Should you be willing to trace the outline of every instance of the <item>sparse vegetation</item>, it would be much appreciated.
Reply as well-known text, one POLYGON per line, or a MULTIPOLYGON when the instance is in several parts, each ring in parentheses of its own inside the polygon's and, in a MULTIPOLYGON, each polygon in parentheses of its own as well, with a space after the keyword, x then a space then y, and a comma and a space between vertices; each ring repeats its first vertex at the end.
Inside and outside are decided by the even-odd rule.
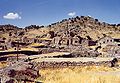
POLYGON ((0 63, 0 68, 3 68, 7 66, 7 62, 3 61, 1 62, 0 63))
POLYGON ((43 76, 37 79, 38 80, 44 81, 42 82, 44 83, 119 83, 120 81, 120 74, 119 76, 120 69, 115 68, 111 68, 102 66, 88 66, 84 67, 72 67, 68 68, 54 69, 43 69, 38 72, 43 76))

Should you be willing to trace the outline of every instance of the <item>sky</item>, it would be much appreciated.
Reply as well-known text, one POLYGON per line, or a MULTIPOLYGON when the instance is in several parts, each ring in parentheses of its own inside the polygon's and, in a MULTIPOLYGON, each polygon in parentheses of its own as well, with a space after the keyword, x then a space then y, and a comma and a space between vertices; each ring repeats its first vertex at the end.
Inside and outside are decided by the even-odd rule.
POLYGON ((22 28, 23 27, 31 25, 45 25, 45 26, 62 20, 65 19, 77 16, 90 16, 100 20, 101 21, 109 23, 116 24, 120 23, 120 0, 0 0, 0 24, 10 24, 15 25, 22 28))

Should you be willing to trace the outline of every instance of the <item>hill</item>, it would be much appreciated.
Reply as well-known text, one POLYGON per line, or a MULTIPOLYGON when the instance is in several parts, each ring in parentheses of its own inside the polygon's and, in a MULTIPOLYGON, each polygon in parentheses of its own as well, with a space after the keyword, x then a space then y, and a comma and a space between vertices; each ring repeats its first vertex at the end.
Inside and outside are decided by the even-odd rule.
POLYGON ((82 16, 80 17, 78 16, 74 18, 65 19, 59 22, 53 23, 51 25, 38 27, 36 29, 36 26, 30 26, 24 29, 27 29, 29 34, 34 34, 35 36, 39 36, 48 35, 46 34, 50 31, 54 31, 56 35, 59 34, 65 33, 67 31, 72 32, 74 34, 79 34, 79 36, 86 38, 88 36, 89 36, 94 40, 96 40, 104 36, 104 34, 110 36, 115 37, 116 39, 116 37, 120 38, 120 24, 110 24, 103 22, 101 22, 97 19, 91 18, 93 17, 86 16, 82 16))
POLYGON ((103 37, 104 34, 110 36, 115 37, 116 39, 116 37, 120 38, 120 24, 110 24, 103 22, 101 22, 97 19, 91 18, 93 17, 85 16, 77 16, 74 18, 64 19, 61 21, 54 23, 50 24, 52 25, 45 26, 31 25, 24 28, 20 28, 16 26, 11 25, 7 24, 9 25, 0 25, 0 32, 2 35, 0 36, 8 37, 8 33, 10 32, 14 33, 15 32, 24 31, 25 35, 25 36, 32 37, 41 36, 39 37, 47 36, 47 33, 50 31, 54 31, 56 35, 59 34, 65 33, 67 30, 71 32, 73 33, 71 34, 77 34, 82 37, 86 38, 88 36, 94 40, 96 40, 102 37, 103 37))

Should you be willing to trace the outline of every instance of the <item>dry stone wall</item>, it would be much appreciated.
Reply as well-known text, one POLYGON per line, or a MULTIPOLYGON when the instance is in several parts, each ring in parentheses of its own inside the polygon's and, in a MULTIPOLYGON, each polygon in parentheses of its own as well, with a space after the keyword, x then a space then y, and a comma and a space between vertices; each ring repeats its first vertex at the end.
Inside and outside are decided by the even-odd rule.
POLYGON ((99 66, 104 65, 102 66, 107 66, 111 67, 111 62, 113 61, 109 61, 95 62, 91 62, 93 61, 87 62, 80 62, 82 61, 78 62, 73 61, 75 62, 68 61, 56 62, 46 62, 45 61, 37 63, 36 69, 47 68, 62 68, 76 66, 99 66))

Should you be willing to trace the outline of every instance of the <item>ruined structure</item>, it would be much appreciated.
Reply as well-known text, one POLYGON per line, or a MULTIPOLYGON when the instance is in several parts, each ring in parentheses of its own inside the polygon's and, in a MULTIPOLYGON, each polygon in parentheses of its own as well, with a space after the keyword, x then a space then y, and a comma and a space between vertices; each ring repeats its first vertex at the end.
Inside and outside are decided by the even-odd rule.
POLYGON ((105 45, 115 45, 114 40, 113 38, 109 36, 105 36, 105 37, 99 39, 97 44, 98 46, 105 45))

